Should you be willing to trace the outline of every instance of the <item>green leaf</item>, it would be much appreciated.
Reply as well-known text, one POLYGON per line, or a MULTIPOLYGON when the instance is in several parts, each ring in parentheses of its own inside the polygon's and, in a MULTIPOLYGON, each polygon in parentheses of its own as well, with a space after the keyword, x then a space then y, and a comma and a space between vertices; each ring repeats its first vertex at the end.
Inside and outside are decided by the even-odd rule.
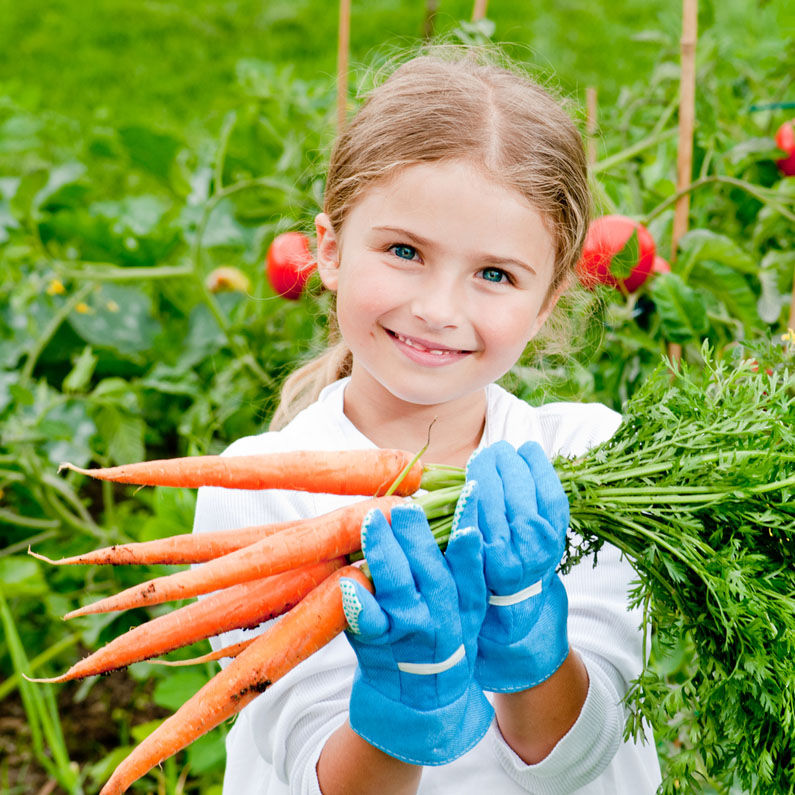
POLYGON ((610 267, 610 271, 615 278, 622 280, 627 278, 630 274, 632 270, 638 263, 640 256, 640 251, 638 234, 637 229, 633 229, 632 233, 622 248, 611 258, 610 267))
POLYGON ((64 379, 62 383, 62 390, 65 392, 79 392, 85 390, 88 386, 97 364, 98 359, 93 353, 91 346, 87 345, 79 355, 74 359, 73 368, 64 379))
POLYGON ((151 349, 156 336, 161 330, 160 324, 152 315, 150 298, 140 290, 131 286, 103 284, 89 296, 85 313, 74 311, 69 315, 69 323, 81 338, 96 347, 115 349, 118 353, 131 355, 151 349))
POLYGON ((191 771, 195 774, 203 774, 215 769, 222 769, 226 757, 225 738, 226 734, 222 731, 216 730, 208 733, 201 737, 189 746, 187 750, 187 758, 191 771))
POLYGON ((37 596, 48 592, 48 585, 43 576, 41 568, 37 561, 29 557, 24 557, 18 555, 0 558, 0 580, 6 597, 29 596, 37 596))
POLYGON ((680 242, 680 251, 679 264, 677 269, 679 273, 687 273, 694 264, 706 260, 714 261, 728 266, 739 272, 755 275, 759 266, 758 262, 730 238, 706 229, 694 229, 683 236, 680 242))
POLYGON ((142 418, 134 416, 113 406, 104 406, 93 415, 99 433, 105 443, 107 454, 113 464, 124 464, 143 460, 145 456, 145 447, 144 440, 146 425, 142 418))
POLYGON ((761 327, 761 323, 757 309, 757 295, 751 287, 746 276, 717 261, 704 262, 697 264, 691 271, 689 283, 708 291, 718 299, 726 308, 731 316, 741 321, 748 330, 761 327))
POLYGON ((176 710, 197 692, 207 681, 207 677, 198 671, 185 669, 171 672, 157 683, 152 697, 155 704, 171 710, 176 710))
POLYGON ((700 340, 708 331, 709 323, 704 304, 698 292, 687 286, 677 274, 665 273, 657 276, 652 283, 650 292, 660 318, 662 335, 668 342, 683 343, 700 340))
POLYGON ((131 125, 120 129, 119 135, 134 164, 160 178, 167 179, 172 162, 182 145, 180 141, 168 134, 160 133, 139 125, 131 125))

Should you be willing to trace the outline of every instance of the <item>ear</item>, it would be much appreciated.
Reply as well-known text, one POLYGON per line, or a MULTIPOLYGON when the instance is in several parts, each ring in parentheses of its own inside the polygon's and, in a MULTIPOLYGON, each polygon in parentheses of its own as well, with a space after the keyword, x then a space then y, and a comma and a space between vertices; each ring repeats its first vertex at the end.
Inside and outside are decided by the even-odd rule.
POLYGON ((340 249, 337 237, 332 227, 329 217, 326 213, 321 213, 316 216, 315 221, 317 248, 317 268, 318 274, 324 286, 331 291, 336 291, 339 277, 339 261, 340 249))

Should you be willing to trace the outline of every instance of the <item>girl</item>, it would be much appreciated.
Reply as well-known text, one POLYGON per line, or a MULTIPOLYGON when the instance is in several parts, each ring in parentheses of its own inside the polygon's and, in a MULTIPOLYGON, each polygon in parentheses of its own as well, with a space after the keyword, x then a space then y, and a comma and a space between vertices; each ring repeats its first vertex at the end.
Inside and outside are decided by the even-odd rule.
MULTIPOLYGON (((390 525, 381 514, 368 515, 361 532, 376 596, 343 581, 343 602, 351 629, 271 687, 239 715, 228 736, 224 792, 233 795, 292 793, 598 793, 642 795, 654 792, 661 778, 654 747, 623 740, 622 696, 641 669, 640 615, 626 604, 632 569, 612 547, 601 550, 597 567, 584 562, 563 578, 556 574, 565 538, 569 506, 548 459, 557 454, 576 455, 613 434, 620 417, 602 405, 558 403, 534 409, 496 385, 541 330, 571 282, 590 215, 586 168, 581 140, 571 120, 552 98, 525 77, 458 50, 419 57, 400 66, 369 98, 334 146, 322 211, 316 218, 318 272, 324 286, 335 294, 339 342, 287 380, 271 432, 234 442, 227 454, 306 449, 393 447, 419 451, 432 431, 424 460, 468 467, 468 482, 445 555, 433 544, 422 513, 409 507, 393 509, 390 525)), ((277 491, 247 492, 205 488, 199 492, 195 532, 319 515, 341 506, 352 498, 277 491)), ((216 644, 232 643, 248 633, 242 631, 218 637, 216 644)))

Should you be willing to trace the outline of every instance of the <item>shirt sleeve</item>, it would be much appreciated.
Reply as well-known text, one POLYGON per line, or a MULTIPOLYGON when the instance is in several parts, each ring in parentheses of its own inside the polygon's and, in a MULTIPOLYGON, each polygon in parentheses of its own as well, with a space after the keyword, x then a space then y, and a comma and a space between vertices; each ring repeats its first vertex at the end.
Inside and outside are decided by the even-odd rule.
MULTIPOLYGON (((534 765, 526 765, 506 743, 495 722, 489 734, 493 751, 506 774, 524 790, 542 795, 563 795, 577 790, 598 778, 607 768, 624 742, 623 733, 626 715, 622 700, 631 682, 642 671, 643 653, 642 610, 630 609, 628 596, 635 574, 630 564, 614 546, 605 544, 598 554, 598 566, 591 557, 586 557, 562 578, 569 601, 568 630, 570 645, 580 655, 588 672, 589 684, 586 699, 575 723, 545 759, 534 765)), ((547 455, 577 455, 613 435, 621 416, 601 405, 557 404, 545 407, 538 418, 547 455)))

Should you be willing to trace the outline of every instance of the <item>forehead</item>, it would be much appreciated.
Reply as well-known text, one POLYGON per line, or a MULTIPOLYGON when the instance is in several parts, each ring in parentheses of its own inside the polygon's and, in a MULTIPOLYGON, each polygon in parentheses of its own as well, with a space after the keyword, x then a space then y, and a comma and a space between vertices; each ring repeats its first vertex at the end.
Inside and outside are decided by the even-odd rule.
POLYGON ((537 209, 517 190, 507 187, 475 165, 465 160, 447 160, 424 164, 414 164, 402 168, 388 178, 370 186, 353 206, 343 226, 352 226, 361 231, 366 227, 385 225, 403 227, 431 241, 443 236, 451 246, 450 235, 462 246, 485 242, 502 242, 504 247, 523 250, 530 247, 538 253, 552 251, 554 247, 548 224, 537 209))

